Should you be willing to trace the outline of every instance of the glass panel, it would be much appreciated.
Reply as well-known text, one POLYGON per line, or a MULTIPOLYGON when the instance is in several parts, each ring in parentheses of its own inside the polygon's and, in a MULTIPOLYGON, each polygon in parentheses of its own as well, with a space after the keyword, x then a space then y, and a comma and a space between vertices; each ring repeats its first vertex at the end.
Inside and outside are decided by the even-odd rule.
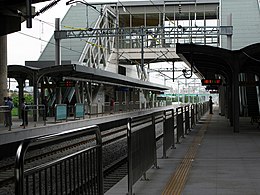
POLYGON ((132 17, 132 27, 135 27, 144 26, 144 14, 133 14, 132 17))
POLYGON ((159 24, 159 14, 147 14, 146 17, 146 26, 158 26, 159 24))
POLYGON ((119 18, 119 26, 122 27, 130 27, 130 15, 126 14, 121 14, 119 18))

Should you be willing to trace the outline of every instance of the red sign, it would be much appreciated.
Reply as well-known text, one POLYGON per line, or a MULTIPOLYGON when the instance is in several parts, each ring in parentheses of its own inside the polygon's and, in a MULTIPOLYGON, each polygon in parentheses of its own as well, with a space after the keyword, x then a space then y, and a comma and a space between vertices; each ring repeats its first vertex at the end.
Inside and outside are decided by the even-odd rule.
POLYGON ((222 80, 220 79, 203 79, 201 81, 203 86, 204 85, 221 85, 222 84, 222 80))
POLYGON ((60 87, 66 87, 64 88, 69 87, 75 87, 75 83, 77 83, 75 81, 67 80, 63 81, 59 81, 57 86, 60 87))

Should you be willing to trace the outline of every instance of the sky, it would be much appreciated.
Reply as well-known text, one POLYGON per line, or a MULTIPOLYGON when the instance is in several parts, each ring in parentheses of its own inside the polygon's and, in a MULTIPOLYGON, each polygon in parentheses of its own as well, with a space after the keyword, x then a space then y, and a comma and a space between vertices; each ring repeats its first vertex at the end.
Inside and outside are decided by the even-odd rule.
MULTIPOLYGON (((22 22, 21 31, 9 34, 7 39, 8 41, 7 46, 8 44, 8 55, 7 64, 10 65, 16 64, 20 65, 24 65, 26 61, 33 61, 38 59, 40 55, 53 33, 54 29, 55 18, 63 18, 70 6, 66 5, 67 0, 61 0, 57 5, 48 10, 42 14, 34 18, 33 21, 32 28, 26 28, 26 22, 22 22)), ((37 12, 46 5, 53 1, 50 1, 42 3, 34 4, 37 12)), ((102 2, 111 2, 111 0, 88 0, 86 2, 90 3, 97 2, 95 3, 102 2)), ((122 2, 127 0, 119 0, 122 2)))
MULTIPOLYGON (((49 25, 43 22, 47 22, 54 26, 55 18, 63 18, 69 7, 65 5, 66 1, 63 0, 54 7, 50 9, 34 19, 33 20, 32 28, 26 28, 26 22, 21 23, 21 31, 13 33, 8 35, 7 39, 8 59, 7 58, 8 65, 18 64, 19 65, 24 65, 25 61, 38 60, 40 53, 44 47, 47 43, 52 35, 53 31, 54 31, 54 27, 49 25)), ((45 3, 39 3, 35 5, 37 11, 42 8, 47 4, 45 3)))

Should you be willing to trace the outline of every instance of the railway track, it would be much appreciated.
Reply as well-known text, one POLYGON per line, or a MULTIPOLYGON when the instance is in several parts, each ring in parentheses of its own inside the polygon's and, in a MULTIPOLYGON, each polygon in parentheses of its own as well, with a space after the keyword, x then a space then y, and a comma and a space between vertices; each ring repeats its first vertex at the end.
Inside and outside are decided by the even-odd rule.
POLYGON ((127 157, 125 154, 125 156, 116 161, 112 164, 104 169, 104 192, 106 192, 117 183, 124 177, 127 175, 127 157))

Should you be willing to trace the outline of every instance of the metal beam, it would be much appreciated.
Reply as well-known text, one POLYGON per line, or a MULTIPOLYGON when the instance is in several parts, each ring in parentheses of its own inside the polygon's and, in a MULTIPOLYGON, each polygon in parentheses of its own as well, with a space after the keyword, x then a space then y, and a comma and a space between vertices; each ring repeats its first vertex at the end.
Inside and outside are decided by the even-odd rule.
POLYGON ((159 72, 157 71, 164 72, 174 72, 172 71, 177 72, 182 72, 183 69, 179 69, 167 68, 160 68, 156 69, 158 68, 154 68, 152 69, 148 69, 148 72, 159 72))
MULTIPOLYGON (((183 26, 180 26, 176 27, 156 27, 156 34, 158 35, 162 35, 170 37, 173 36, 176 38, 176 36, 207 36, 209 37, 223 35, 232 35, 233 33, 233 27, 231 26, 222 26, 218 27, 214 26, 200 26, 202 27, 187 26, 181 27, 183 26)), ((71 30, 67 30, 55 31, 54 34, 55 39, 62 39, 79 38, 98 37, 96 36, 104 37, 115 36, 119 35, 126 36, 139 36, 141 32, 142 28, 126 28, 120 29, 116 28, 102 29, 97 29, 87 28, 89 29, 71 30)), ((154 32, 151 29, 151 27, 142 27, 146 35, 153 35, 154 32)))

